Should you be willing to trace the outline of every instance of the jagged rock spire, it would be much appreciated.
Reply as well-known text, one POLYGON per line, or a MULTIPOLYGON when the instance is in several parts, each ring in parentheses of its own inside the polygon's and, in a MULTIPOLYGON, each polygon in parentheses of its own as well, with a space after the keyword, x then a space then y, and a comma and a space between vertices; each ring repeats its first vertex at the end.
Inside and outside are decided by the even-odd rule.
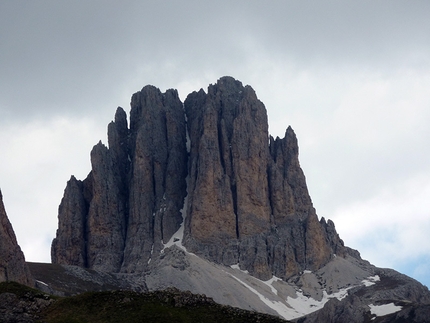
POLYGON ((128 210, 127 232, 122 271, 129 272, 141 271, 147 264, 153 252, 159 253, 162 247, 162 242, 167 243, 172 235, 177 231, 182 221, 181 210, 186 193, 187 156, 186 143, 185 117, 182 104, 176 90, 169 90, 164 93, 152 86, 146 86, 139 92, 134 94, 131 101, 130 123, 130 160, 128 210))
POLYGON ((206 249, 208 254, 212 254, 216 261, 228 264, 238 263, 239 259, 237 240, 265 232, 270 228, 270 211, 267 176, 268 150, 267 143, 268 134, 267 115, 264 106, 257 98, 251 86, 243 87, 241 83, 230 77, 223 77, 214 85, 209 86, 207 95, 203 91, 191 93, 185 101, 185 108, 188 120, 188 128, 191 141, 189 202, 186 231, 186 244, 194 251, 206 249))
POLYGON ((178 229, 182 221, 181 210, 186 192, 187 156, 185 118, 183 107, 176 90, 169 90, 165 93, 152 86, 147 86, 132 96, 130 118, 130 130, 127 125, 126 114, 122 108, 118 108, 113 122, 108 125, 109 149, 100 142, 92 149, 91 156, 92 170, 86 179, 82 182, 72 177, 67 186, 59 211, 59 228, 52 245, 52 259, 54 263, 78 265, 110 272, 140 272, 144 270, 153 252, 160 252, 162 247, 178 229))

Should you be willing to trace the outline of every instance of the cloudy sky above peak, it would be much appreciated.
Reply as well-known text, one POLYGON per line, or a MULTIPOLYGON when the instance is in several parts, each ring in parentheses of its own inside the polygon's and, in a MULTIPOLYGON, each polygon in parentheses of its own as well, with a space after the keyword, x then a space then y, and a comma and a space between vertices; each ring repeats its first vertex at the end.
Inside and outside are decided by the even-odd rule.
POLYGON ((307 178, 309 190, 318 214, 334 221, 338 231, 347 245, 360 251, 363 257, 378 266, 395 268, 430 286, 430 126, 430 1, 372 1, 204 1, 190 0, 185 3, 177 1, 15 1, 0 1, 0 184, 6 209, 28 261, 50 262, 50 244, 57 226, 57 210, 67 181, 72 174, 83 180, 90 170, 89 151, 100 140, 106 143, 106 126, 113 118, 117 105, 128 111, 131 94, 151 83, 161 89, 176 88, 182 100, 191 92, 208 86, 224 75, 230 75, 252 86, 268 110, 269 130, 272 135, 282 137, 290 124, 298 135, 301 164, 307 178))

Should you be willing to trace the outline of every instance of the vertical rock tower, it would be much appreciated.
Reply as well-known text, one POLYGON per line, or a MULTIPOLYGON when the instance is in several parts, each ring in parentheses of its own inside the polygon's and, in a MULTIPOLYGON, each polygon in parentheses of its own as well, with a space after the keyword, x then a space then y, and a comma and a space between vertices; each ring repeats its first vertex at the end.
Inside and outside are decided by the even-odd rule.
POLYGON ((147 86, 132 96, 129 129, 124 109, 118 108, 113 122, 108 127, 109 149, 99 142, 91 152, 92 171, 83 182, 72 177, 68 183, 59 210, 59 226, 52 247, 52 263, 70 264, 112 272, 138 273, 144 271, 153 254, 157 254, 183 223, 184 227, 183 245, 189 250, 211 261, 226 265, 238 264, 241 268, 262 279, 269 279, 272 275, 287 278, 305 269, 316 270, 329 261, 333 255, 344 256, 348 251, 338 236, 331 221, 319 220, 313 207, 298 159, 298 144, 293 130, 289 126, 283 139, 270 137, 268 133, 267 113, 263 103, 259 101, 253 89, 230 77, 223 77, 206 92, 202 90, 189 94, 184 103, 180 101, 176 90, 169 90, 164 93, 152 86, 147 86))
POLYGON ((67 184, 63 198, 59 208, 59 226, 56 237, 53 242, 51 255, 53 263, 76 265, 111 272, 139 272, 144 270, 153 252, 160 252, 163 241, 167 242, 178 229, 182 221, 181 210, 186 193, 187 157, 185 119, 182 105, 176 90, 169 90, 163 94, 154 86, 147 86, 132 96, 129 129, 127 123, 126 114, 122 108, 118 108, 115 115, 115 121, 110 123, 108 127, 109 149, 100 142, 91 151, 92 170, 84 181, 78 181, 72 176, 67 184))
POLYGON ((7 216, 3 202, 2 194, 0 190, 0 282, 7 281, 13 281, 30 286, 34 286, 34 282, 30 272, 25 262, 24 255, 17 242, 15 234, 7 216))

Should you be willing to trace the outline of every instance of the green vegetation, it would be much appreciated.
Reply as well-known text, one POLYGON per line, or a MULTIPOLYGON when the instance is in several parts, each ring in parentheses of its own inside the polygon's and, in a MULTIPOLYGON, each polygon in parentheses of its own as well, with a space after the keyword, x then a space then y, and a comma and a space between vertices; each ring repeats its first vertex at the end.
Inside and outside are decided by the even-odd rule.
MULTIPOLYGON (((182 292, 175 289, 145 293, 126 291, 88 292, 79 295, 48 300, 48 304, 37 314, 36 321, 50 323, 82 323, 86 322, 101 323, 129 322, 127 323, 139 322, 176 323, 174 322, 189 323, 202 322, 206 323, 217 322, 225 322, 250 323, 254 322, 267 323, 286 322, 277 317, 216 304, 213 300, 202 295, 194 295, 189 292, 182 292)), ((0 288, 0 294, 5 292, 15 294, 21 299, 30 295, 43 295, 47 300, 46 295, 36 290, 14 283, 1 283, 0 288)))
POLYGON ((41 298, 43 299, 56 298, 55 296, 51 296, 41 292, 39 290, 31 288, 27 286, 14 282, 1 282, 0 285, 0 294, 6 293, 10 293, 14 294, 19 298, 30 299, 41 298))

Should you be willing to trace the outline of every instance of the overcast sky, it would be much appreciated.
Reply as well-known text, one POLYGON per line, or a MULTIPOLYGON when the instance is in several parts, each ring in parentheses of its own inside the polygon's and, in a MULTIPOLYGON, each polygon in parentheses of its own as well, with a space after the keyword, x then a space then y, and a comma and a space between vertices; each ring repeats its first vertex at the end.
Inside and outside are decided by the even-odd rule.
POLYGON ((252 86, 268 110, 269 130, 272 135, 282 137, 290 124, 298 136, 301 163, 318 216, 332 219, 345 244, 360 251, 363 257, 378 266, 394 268, 430 285, 430 1, 367 0, 311 1, 193 1, 38 1, 0 1, 0 186, 8 215, 28 261, 50 262, 50 245, 57 227, 57 212, 67 180, 73 175, 83 180, 90 170, 89 152, 100 139, 106 143, 107 124, 112 120, 117 106, 121 106, 128 112, 131 95, 149 83, 162 89, 177 88, 182 100, 192 91, 205 88, 222 76, 229 75, 252 86))

